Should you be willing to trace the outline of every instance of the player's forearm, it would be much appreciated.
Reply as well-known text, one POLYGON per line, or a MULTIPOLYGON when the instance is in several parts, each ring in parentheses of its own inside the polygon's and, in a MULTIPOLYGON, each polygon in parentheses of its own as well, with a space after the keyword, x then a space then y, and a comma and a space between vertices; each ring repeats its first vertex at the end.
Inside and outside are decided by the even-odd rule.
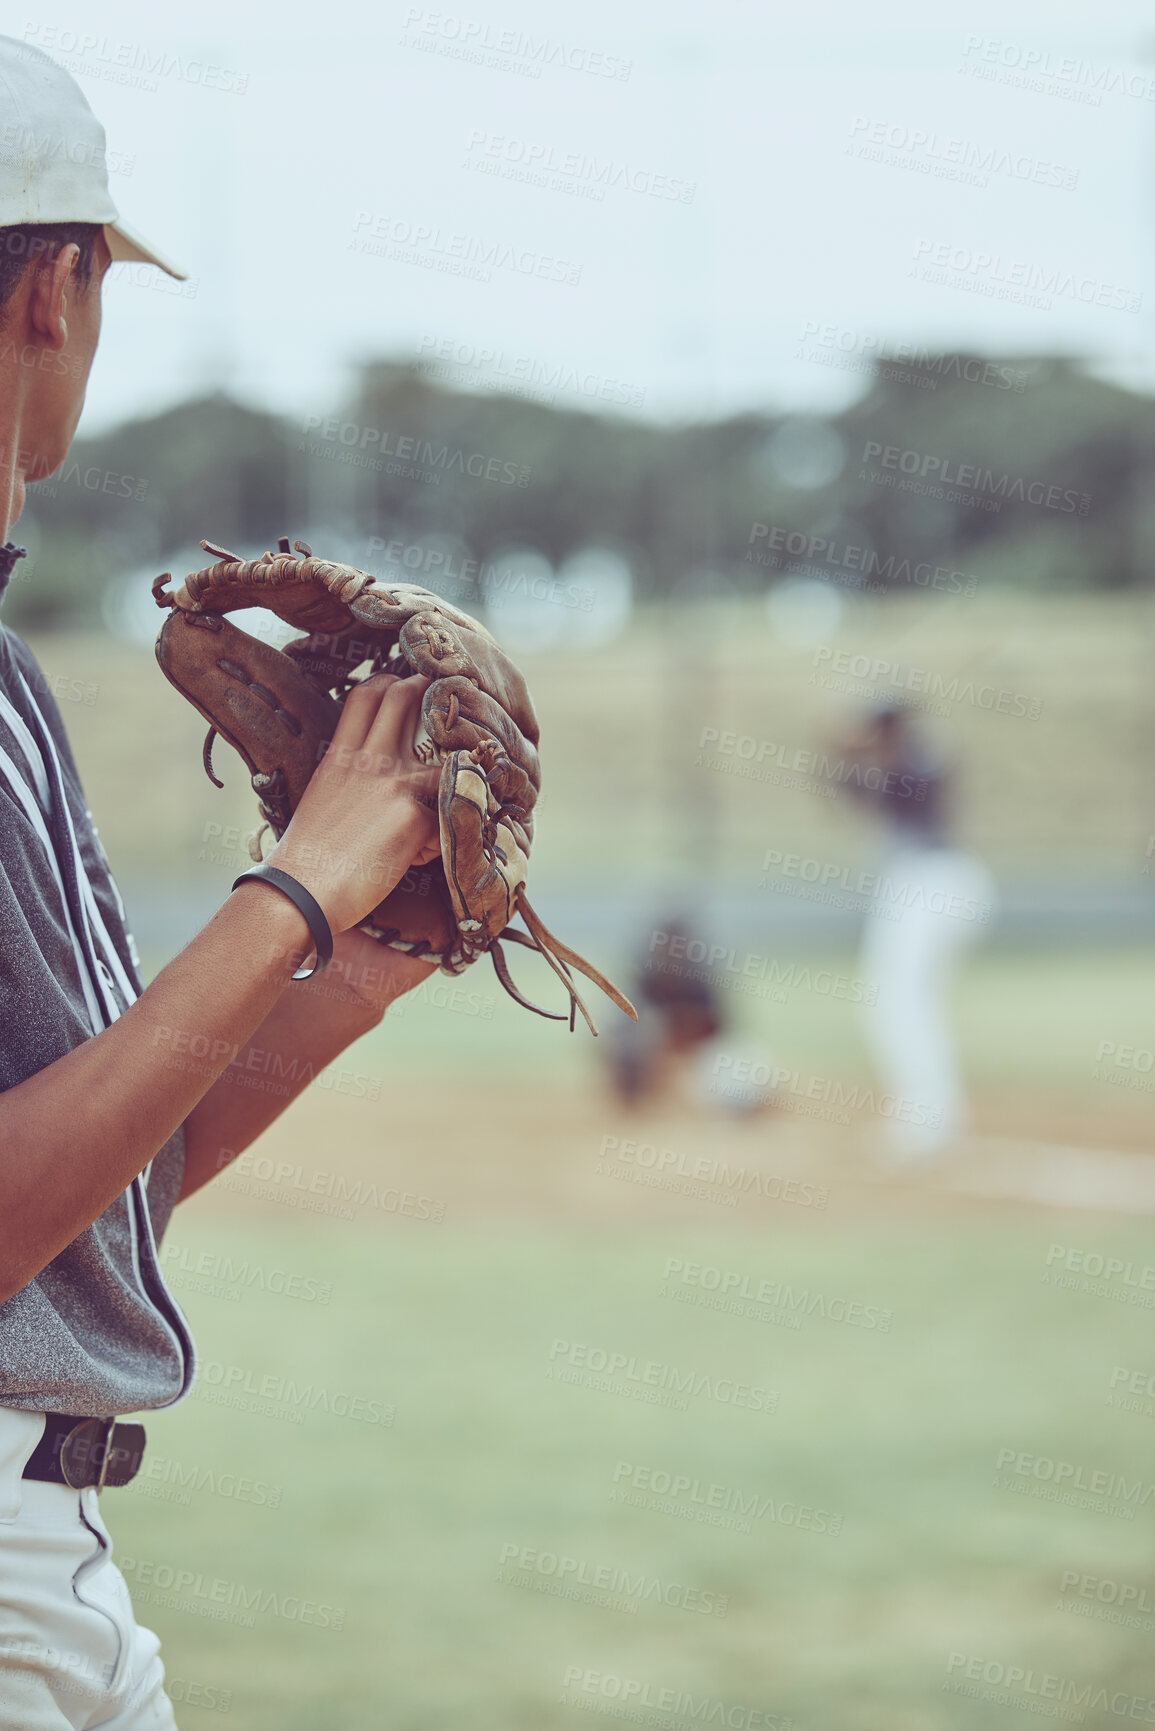
POLYGON ((289 1106, 311 1080, 346 1048, 380 1021, 385 1009, 364 999, 347 983, 342 970, 342 937, 337 937, 331 966, 314 980, 301 981, 283 995, 185 1121, 186 1147, 184 1172, 179 1199, 183 1201, 231 1163, 289 1106))
POLYGON ((186 1146, 185 1165, 179 1200, 184 1200, 209 1181, 249 1146, 333 1060, 380 1021, 388 1004, 429 976, 431 966, 380 945, 354 929, 335 938, 333 962, 318 978, 300 982, 285 994, 185 1120, 186 1146))
POLYGON ((0 1302, 19 1290, 110 1205, 182 1123, 241 1046, 250 1039, 284 991, 310 942, 306 924, 291 902, 263 884, 243 884, 202 931, 112 1026, 0 1096, 0 1302))

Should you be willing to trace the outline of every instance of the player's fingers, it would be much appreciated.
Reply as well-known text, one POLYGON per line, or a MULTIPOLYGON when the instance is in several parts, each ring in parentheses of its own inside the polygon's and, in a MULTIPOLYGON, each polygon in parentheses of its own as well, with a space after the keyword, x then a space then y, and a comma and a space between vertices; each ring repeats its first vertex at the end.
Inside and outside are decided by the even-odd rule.
POLYGON ((433 681, 423 676, 414 676, 400 681, 385 693, 368 730, 364 744, 380 759, 382 773, 408 773, 417 769, 420 763, 415 748, 424 694, 433 681))
POLYGON ((358 751, 364 744, 386 694, 392 688, 405 682, 396 674, 381 673, 358 683, 346 697, 333 737, 333 744, 352 751, 358 751))

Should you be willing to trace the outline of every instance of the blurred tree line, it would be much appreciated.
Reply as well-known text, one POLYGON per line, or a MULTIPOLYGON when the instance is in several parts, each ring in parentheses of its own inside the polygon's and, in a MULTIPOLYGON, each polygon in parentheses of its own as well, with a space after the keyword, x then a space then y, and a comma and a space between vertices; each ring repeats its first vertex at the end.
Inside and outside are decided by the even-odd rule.
POLYGON ((252 410, 218 393, 77 442, 59 474, 32 487, 15 538, 29 545, 28 581, 13 582, 4 617, 14 627, 95 624, 108 582, 170 568, 179 576, 203 563, 202 535, 251 557, 282 533, 309 538, 317 552, 440 587, 419 555, 434 542, 481 567, 509 547, 536 549, 555 564, 592 543, 623 554, 642 597, 755 593, 794 573, 880 593, 997 582, 1043 589, 1132 587, 1145 582, 1155 402, 1094 376, 1074 361, 925 354, 915 361, 876 361, 861 398, 829 418, 753 412, 715 422, 666 427, 508 394, 476 394, 444 388, 418 364, 372 361, 362 367, 354 396, 345 406, 292 419, 252 410))

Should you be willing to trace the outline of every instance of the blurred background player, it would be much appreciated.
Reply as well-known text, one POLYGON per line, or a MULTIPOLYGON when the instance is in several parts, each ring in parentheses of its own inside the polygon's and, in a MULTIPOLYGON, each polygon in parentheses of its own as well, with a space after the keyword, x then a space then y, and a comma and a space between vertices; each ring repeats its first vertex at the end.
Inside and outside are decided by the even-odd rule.
POLYGON ((609 1079, 620 1104, 632 1108, 676 1094, 690 1063, 727 1025, 718 990, 705 967, 690 959, 697 951, 696 935, 686 919, 678 917, 653 928, 664 936, 661 952, 655 952, 650 935, 635 956, 627 992, 638 1009, 638 1023, 615 1029, 607 1048, 609 1079), (669 960, 670 949, 685 960, 669 960))
POLYGON ((995 893, 991 875, 982 863, 951 843, 957 767, 954 752, 941 733, 905 707, 887 706, 873 710, 835 743, 847 765, 843 786, 879 820, 884 838, 876 888, 866 918, 860 958, 860 974, 874 991, 865 1011, 866 1034, 884 1094, 881 1108, 888 1122, 887 1147, 891 1157, 911 1161, 946 1154, 967 1126, 968 1112, 949 1000, 953 966, 964 949, 989 928, 995 893))

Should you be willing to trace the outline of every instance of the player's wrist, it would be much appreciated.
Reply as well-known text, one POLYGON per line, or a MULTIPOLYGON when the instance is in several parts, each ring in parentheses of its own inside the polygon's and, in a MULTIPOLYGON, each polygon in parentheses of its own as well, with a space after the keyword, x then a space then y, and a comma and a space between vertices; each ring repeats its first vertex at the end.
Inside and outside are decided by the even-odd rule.
POLYGON ((264 862, 289 874, 304 886, 321 908, 335 936, 358 925, 399 883, 430 834, 431 812, 417 801, 399 797, 386 801, 375 815, 371 845, 354 848, 314 840, 290 827, 264 862))
POLYGON ((243 917, 249 942, 247 951, 267 969, 287 984, 312 951, 313 939, 308 922, 299 908, 285 896, 272 893, 255 880, 249 879, 238 884, 229 897, 228 905, 243 917))
POLYGON ((334 936, 346 928, 343 922, 342 885, 349 875, 343 868, 343 862, 329 850, 304 838, 292 837, 287 833, 262 862, 289 875, 306 890, 320 908, 334 936))

